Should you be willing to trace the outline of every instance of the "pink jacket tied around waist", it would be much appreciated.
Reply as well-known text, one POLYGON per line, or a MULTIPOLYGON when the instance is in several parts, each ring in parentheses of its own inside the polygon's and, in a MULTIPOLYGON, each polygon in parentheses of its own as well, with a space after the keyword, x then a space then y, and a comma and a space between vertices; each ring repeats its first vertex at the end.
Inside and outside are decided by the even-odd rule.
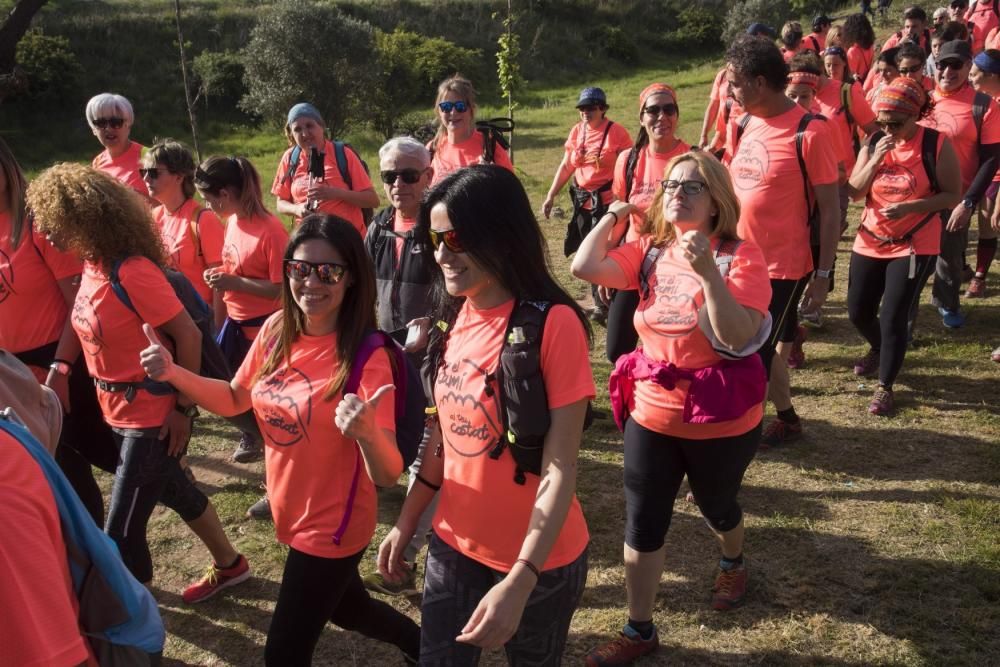
POLYGON ((753 354, 741 359, 723 359, 713 365, 698 369, 677 368, 674 364, 650 359, 641 348, 619 358, 609 380, 609 392, 615 420, 620 430, 624 430, 624 425, 634 405, 634 389, 637 381, 650 381, 672 391, 680 380, 688 380, 690 384, 684 406, 683 423, 714 423, 730 421, 740 417, 753 407, 763 402, 766 394, 766 373, 759 355, 753 354))

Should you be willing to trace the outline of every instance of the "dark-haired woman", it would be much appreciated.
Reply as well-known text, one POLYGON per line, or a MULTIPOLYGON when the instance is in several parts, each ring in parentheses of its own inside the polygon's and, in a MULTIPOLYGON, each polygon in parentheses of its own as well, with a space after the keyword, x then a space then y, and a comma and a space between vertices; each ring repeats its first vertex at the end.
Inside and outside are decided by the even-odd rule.
POLYGON ((76 164, 60 163, 42 173, 28 188, 27 200, 41 234, 45 234, 57 248, 72 252, 84 260, 84 269, 70 319, 80 342, 105 421, 111 426, 119 457, 105 531, 116 543, 127 567, 140 582, 148 585, 154 574, 146 534, 147 523, 158 501, 174 510, 207 546, 214 560, 204 578, 183 591, 184 602, 197 603, 250 577, 248 561, 231 545, 209 500, 185 475, 177 459, 186 451, 196 413, 188 397, 171 392, 168 387, 151 383, 139 364, 138 353, 148 344, 144 330, 151 333, 154 328, 171 340, 180 363, 197 373, 201 359, 201 334, 175 294, 162 271, 167 262, 159 234, 144 201, 108 175, 76 164), (111 282, 116 273, 119 286, 131 300, 130 308, 111 282))
POLYGON ((865 208, 852 251, 847 299, 849 318, 870 346, 868 353, 854 363, 854 373, 862 377, 878 373, 879 384, 868 407, 869 414, 885 416, 894 410, 893 383, 903 363, 907 345, 907 319, 911 307, 920 294, 920 287, 934 269, 935 259, 940 249, 942 223, 938 212, 954 207, 960 199, 960 173, 958 159, 950 141, 943 133, 936 133, 936 178, 940 191, 935 191, 923 165, 922 150, 925 134, 934 131, 917 124, 930 110, 928 97, 919 82, 900 76, 880 91, 874 105, 879 125, 885 130, 883 136, 863 147, 850 179, 851 195, 856 200, 865 197, 865 208))
POLYGON ((743 556, 743 516, 737 497, 746 469, 754 457, 760 438, 766 375, 757 351, 770 332, 768 267, 760 248, 735 236, 740 208, 728 172, 715 158, 703 152, 690 152, 669 161, 651 210, 652 234, 616 248, 608 236, 616 215, 622 215, 632 206, 617 202, 582 245, 571 266, 575 276, 618 289, 638 288, 644 293, 634 319, 644 345, 618 362, 611 386, 616 419, 624 430, 624 477, 626 500, 625 562, 629 620, 618 638, 593 650, 587 657, 587 666, 624 665, 656 650, 659 641, 652 615, 665 560, 665 540, 677 492, 686 474, 696 503, 720 543, 722 554, 712 596, 712 608, 725 611, 743 603, 748 575, 743 556), (652 255, 652 270, 644 277, 641 269, 652 255))
MULTIPOLYGON (((646 212, 656 194, 665 166, 672 158, 689 150, 690 146, 676 135, 679 123, 679 108, 675 91, 667 84, 655 83, 646 87, 639 95, 639 117, 640 125, 635 146, 629 151, 624 151, 618 156, 612 190, 617 200, 632 204, 631 213, 616 221, 615 234, 625 242, 634 241, 646 232, 646 212)), ((622 355, 634 350, 638 337, 631 320, 639 300, 637 291, 618 290, 611 299, 608 310, 606 351, 608 359, 614 362, 622 355)))
POLYGON ((203 378, 176 364, 166 349, 157 343, 142 351, 142 365, 153 378, 170 383, 201 407, 223 416, 233 416, 252 408, 263 430, 266 447, 265 464, 277 540, 290 547, 264 652, 267 666, 310 666, 314 649, 327 622, 398 646, 412 663, 420 652, 420 629, 407 617, 367 595, 357 567, 375 530, 377 515, 375 486, 393 486, 404 464, 396 446, 392 371, 387 351, 378 349, 364 365, 357 393, 344 393, 353 360, 367 332, 374 329, 375 279, 360 236, 351 223, 326 214, 308 215, 295 231, 283 254, 282 309, 269 318, 231 382, 203 378))
MULTIPOLYGON (((216 156, 208 159, 196 170, 194 182, 199 193, 214 213, 227 222, 222 253, 222 264, 204 271, 204 279, 208 286, 222 294, 227 316, 220 327, 219 340, 232 368, 239 368, 265 320, 280 308, 283 254, 288 240, 288 234, 280 220, 266 209, 263 203, 258 172, 246 158, 216 156)), ((259 440, 255 434, 244 431, 233 458, 242 463, 259 460, 263 454, 259 440)))
POLYGON ((433 327, 427 362, 438 419, 436 456, 427 455, 396 523, 379 549, 379 571, 392 580, 404 573, 403 552, 425 507, 437 492, 440 496, 427 558, 422 610, 421 665, 475 665, 483 648, 504 647, 510 664, 559 665, 569 626, 586 581, 588 532, 575 492, 576 462, 588 400, 595 394, 588 356, 588 326, 584 313, 560 287, 547 268, 545 242, 524 189, 516 177, 500 167, 483 165, 467 168, 442 181, 424 197, 418 224, 429 232, 440 271, 435 278, 436 316, 443 324, 433 327), (521 473, 509 449, 497 446, 508 441, 498 398, 500 357, 515 308, 534 307, 539 302, 546 313, 541 330, 510 328, 512 341, 523 335, 535 351, 545 390, 517 415, 529 421, 549 420, 538 471, 521 473), (531 406, 542 412, 533 416, 525 413, 531 406))
POLYGON ((848 66, 857 82, 864 82, 873 65, 875 57, 874 49, 875 35, 870 22, 864 14, 853 14, 846 18, 841 28, 841 46, 847 50, 848 66))

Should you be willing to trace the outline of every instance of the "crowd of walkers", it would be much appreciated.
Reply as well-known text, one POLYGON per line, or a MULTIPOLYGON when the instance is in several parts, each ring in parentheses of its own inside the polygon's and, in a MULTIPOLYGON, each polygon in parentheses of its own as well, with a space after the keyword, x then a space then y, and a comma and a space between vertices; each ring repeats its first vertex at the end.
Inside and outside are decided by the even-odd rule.
MULTIPOLYGON (((270 521, 288 552, 263 655, 267 665, 308 665, 327 621, 395 646, 409 665, 473 665, 483 649, 503 647, 511 664, 559 665, 573 615, 586 584, 590 535, 576 492, 578 453, 597 393, 589 361, 594 325, 605 325, 611 406, 624 443, 624 559, 627 618, 621 633, 587 654, 587 665, 623 665, 658 649, 655 604, 675 500, 684 478, 721 551, 709 604, 722 612, 743 604, 749 575, 739 488, 755 453, 802 437, 789 371, 804 364, 807 327, 820 330, 851 199, 865 204, 846 266, 847 316, 868 348, 851 371, 879 378, 867 412, 882 417, 895 412, 895 383, 914 338, 921 293, 933 274, 932 299, 946 328, 963 327, 962 299, 983 298, 1000 231, 1000 49, 1000 21, 992 3, 956 1, 928 16, 919 6, 905 9, 901 28, 878 47, 864 11, 840 23, 818 15, 808 34, 793 20, 778 30, 756 22, 730 46, 713 84, 699 139, 691 145, 678 136, 680 105, 671 85, 653 81, 612 121, 604 90, 586 86, 541 212, 548 220, 567 184, 572 205, 563 248, 574 276, 591 285, 588 310, 568 295, 550 271, 545 237, 497 129, 477 124, 474 85, 458 74, 440 83, 437 94, 438 134, 426 145, 408 136, 390 139, 377 155, 385 210, 360 154, 328 135, 322 112, 305 101, 288 110, 287 145, 271 184, 275 212, 267 207, 256 167, 244 157, 213 156, 198 164, 188 147, 167 138, 147 148, 129 138, 135 115, 127 98, 106 92, 89 100, 85 118, 104 149, 89 166, 56 163, 29 184, 10 149, 0 142, 0 372, 11 352, 44 391, 36 402, 0 395, 0 422, 23 420, 50 449, 88 519, 112 540, 128 573, 147 588, 155 578, 147 525, 158 501, 177 512, 212 556, 206 575, 182 591, 185 603, 198 603, 251 577, 250 562, 232 543, 185 456, 200 410, 223 416, 234 426, 235 462, 264 460, 266 493, 247 515, 270 521), (395 486, 405 469, 408 493, 395 524, 377 548, 377 571, 362 579, 359 567, 376 531, 378 488, 395 486), (417 592, 416 559, 426 546, 420 624, 375 596, 417 592), (973 267, 965 264, 971 218, 979 225, 973 267), (107 506, 92 467, 115 476, 107 506), (46 396, 65 419, 62 431, 47 427, 46 396), (767 401, 777 414, 765 427, 767 401)), ((74 624, 77 592, 69 582, 44 590, 10 581, 54 581, 50 563, 65 557, 55 504, 12 502, 43 483, 4 429, 0 513, 5 520, 0 604, 17 610, 0 629, 0 646, 17 637, 17 664, 75 664, 99 658, 87 629, 74 624)))

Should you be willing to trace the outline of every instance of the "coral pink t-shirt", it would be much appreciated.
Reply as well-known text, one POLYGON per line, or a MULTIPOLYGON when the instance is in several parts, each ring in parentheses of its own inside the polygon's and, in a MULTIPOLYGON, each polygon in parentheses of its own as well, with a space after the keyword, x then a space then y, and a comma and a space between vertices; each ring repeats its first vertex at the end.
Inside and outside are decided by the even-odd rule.
MULTIPOLYGON (((626 167, 628 160, 629 151, 623 151, 616 160, 612 189, 615 199, 629 202, 638 208, 639 212, 631 214, 624 241, 633 241, 641 235, 641 230, 645 228, 647 212, 665 175, 665 167, 671 159, 690 150, 690 145, 677 138, 677 143, 669 152, 655 152, 650 144, 639 150, 631 190, 626 199, 626 167)), ((625 225, 625 221, 619 221, 615 228, 615 234, 625 225)))
POLYGON ((204 281, 203 272, 209 266, 221 264, 222 258, 222 250, 225 230, 218 217, 210 210, 200 206, 196 200, 189 199, 173 212, 168 212, 163 204, 153 209, 153 217, 159 228, 173 267, 185 275, 202 298, 210 305, 212 304, 212 291, 204 281))
MULTIPOLYGON (((146 376, 139 362, 139 353, 150 345, 142 329, 143 322, 157 328, 180 314, 183 308, 161 269, 145 257, 132 257, 122 262, 119 269, 119 279, 139 315, 129 309, 114 292, 104 269, 89 262, 85 262, 81 285, 73 308, 72 325, 80 339, 89 373, 92 377, 111 382, 141 382, 146 376)), ((123 392, 110 392, 97 388, 97 396, 106 422, 113 427, 142 429, 160 427, 174 406, 176 397, 172 394, 157 396, 143 390, 137 391, 131 404, 127 401, 123 392)))
MULTIPOLYGON (((276 172, 271 191, 278 198, 298 204, 306 201, 310 181, 309 168, 309 151, 301 151, 291 183, 287 176, 294 148, 289 148, 283 155, 276 172)), ((345 146, 344 150, 351 182, 350 188, 342 177, 336 158, 335 147, 331 141, 327 141, 323 149, 324 169, 324 184, 338 188, 347 189, 357 192, 373 189, 370 178, 359 158, 352 149, 345 146)), ((352 223, 364 239, 367 230, 365 226, 361 208, 341 200, 324 200, 319 205, 317 211, 340 217, 352 223)), ((302 221, 296 218, 297 223, 302 221)))
MULTIPOLYGON (((969 188, 979 168, 977 132, 972 113, 975 92, 971 85, 965 85, 953 94, 944 94, 938 90, 931 93, 934 104, 931 114, 920 123, 936 129, 949 137, 958 157, 962 178, 962 186, 963 192, 969 188)), ((995 100, 991 100, 982 122, 981 143, 985 145, 1000 143, 1000 108, 995 100)))
POLYGON ((991 30, 988 35, 985 42, 984 49, 996 49, 1000 44, 1000 27, 996 27, 991 30))
POLYGON ((857 45, 852 45, 847 51, 847 60, 848 66, 852 74, 856 77, 856 81, 864 81, 872 67, 874 60, 874 46, 864 49, 857 45))
MULTIPOLYGON (((393 231, 398 234, 402 234, 411 230, 416 226, 416 219, 404 217, 401 212, 397 210, 394 214, 393 231)), ((400 237, 395 237, 395 248, 396 266, 399 266, 400 257, 406 240, 400 237)))
MULTIPOLYGON (((375 531, 377 508, 375 487, 365 469, 358 443, 345 438, 334 422, 334 413, 344 394, 338 392, 329 402, 323 398, 330 379, 338 370, 340 363, 336 350, 336 334, 321 336, 299 335, 293 343, 290 360, 275 371, 259 379, 255 379, 266 358, 275 327, 280 325, 282 313, 277 313, 266 322, 234 377, 236 384, 250 391, 254 413, 264 438, 267 487, 278 541, 310 555, 325 558, 340 558, 355 554, 366 547, 375 531), (356 465, 361 465, 351 516, 339 545, 331 541, 343 519, 356 465)), ((389 359, 385 350, 377 350, 365 365, 357 394, 365 400, 384 385, 394 384, 389 359)), ((382 396, 376 410, 376 427, 395 432, 394 392, 382 396)))
MULTIPOLYGON (((919 127, 913 138, 905 142, 897 142, 894 148, 887 153, 877 171, 866 201, 862 216, 862 225, 879 236, 887 238, 900 238, 927 216, 927 212, 910 214, 898 219, 889 219, 880 213, 880 209, 891 204, 916 201, 934 195, 921 158, 921 149, 925 128, 919 127)), ((866 256, 878 258, 897 258, 909 255, 910 249, 909 244, 881 245, 879 241, 859 229, 853 245, 853 251, 866 256)), ((939 215, 934 215, 929 222, 914 234, 912 241, 915 253, 919 255, 937 255, 940 251, 941 220, 939 215)), ((945 139, 944 134, 939 134, 937 150, 938 154, 945 139)))
POLYGON ((977 3, 974 9, 969 10, 966 17, 966 21, 969 25, 972 39, 972 53, 976 54, 985 49, 988 35, 1000 25, 1000 21, 993 11, 993 5, 991 1, 977 3))
POLYGON ((4 527, 4 535, 0 543, 0 606, 5 610, 4 622, 0 624, 0 651, 5 665, 79 665, 91 657, 78 625, 78 605, 73 590, 59 515, 54 496, 42 470, 23 445, 6 432, 0 432, 0 522, 4 527))
POLYGON ((0 348, 16 353, 32 350, 58 340, 62 332, 69 309, 57 281, 82 273, 82 263, 73 255, 59 251, 32 230, 25 221, 17 250, 12 247, 12 221, 8 211, 0 214, 0 348))
MULTIPOLYGON (((283 259, 289 236, 282 223, 276 216, 268 215, 261 217, 242 218, 232 215, 226 226, 222 256, 222 267, 225 272, 252 279, 265 280, 280 285, 283 279, 283 259)), ((270 299, 241 291, 226 290, 223 297, 229 317, 242 321, 271 314, 280 308, 280 296, 270 299)))
MULTIPOLYGON (((698 369, 710 366, 722 360, 698 325, 699 309, 705 304, 701 280, 676 244, 663 248, 649 282, 650 289, 647 297, 641 300, 632 319, 644 351, 653 360, 668 362, 685 369, 698 369)), ((650 381, 637 382, 635 389, 635 406, 631 416, 643 427, 664 434, 695 440, 733 436, 747 432, 761 420, 764 408, 758 404, 739 418, 725 422, 706 424, 683 423, 683 410, 690 382, 682 379, 672 391, 650 381)), ((738 304, 766 314, 771 298, 771 289, 763 254, 752 242, 744 241, 736 248, 726 281, 727 286, 738 304)), ((627 290, 639 289, 639 271, 652 239, 648 237, 625 244, 611 251, 608 256, 619 266, 628 281, 627 290)), ((712 246, 716 251, 720 242, 713 237, 712 246)))
MULTIPOLYGON (((619 124, 605 119, 597 129, 591 129, 587 123, 581 121, 573 127, 565 144, 565 153, 567 161, 574 169, 574 180, 578 187, 592 191, 612 181, 617 155, 633 146, 628 130, 619 124)), ((602 193, 602 202, 609 203, 614 197, 610 190, 602 193)), ((586 207, 591 207, 588 200, 586 207)))
MULTIPOLYGON (((466 300, 451 330, 442 368, 438 372, 434 393, 444 441, 444 476, 433 526, 439 537, 457 551, 495 570, 508 572, 516 561, 526 536, 541 477, 528 473, 525 485, 515 484, 515 459, 506 451, 495 461, 488 454, 502 436, 503 423, 495 397, 486 395, 486 374, 497 371, 504 333, 515 302, 511 300, 488 310, 477 310, 466 300)), ((595 396, 585 331, 572 309, 557 304, 547 316, 541 347, 541 367, 550 411, 595 396)), ((572 562, 582 553, 590 538, 578 500, 574 497, 560 533, 542 569, 558 568, 572 562)))
MULTIPOLYGON (((805 110, 796 104, 787 111, 769 118, 751 117, 737 145, 737 130, 739 119, 733 117, 728 132, 726 156, 735 191, 741 205, 738 236, 751 241, 762 250, 772 279, 799 279, 813 270, 809 236, 809 207, 797 156, 795 136, 805 110)), ((837 154, 829 147, 835 144, 830 135, 830 123, 820 120, 812 120, 804 131, 802 151, 810 186, 831 185, 838 182, 837 154)), ((810 187, 810 203, 814 196, 810 187)))
MULTIPOLYGON (((890 36, 881 47, 880 52, 899 46, 903 40, 903 36, 901 32, 897 31, 890 36)), ((927 36, 929 33, 923 30, 919 35, 918 42, 919 46, 927 52, 929 52, 930 47, 927 36)))
MULTIPOLYGON (((834 144, 834 151, 839 163, 846 165, 850 161, 857 160, 853 150, 853 144, 846 143, 852 141, 850 137, 845 137, 839 132, 831 132, 830 136, 834 144)), ((829 118, 829 116, 837 111, 826 106, 815 97, 813 103, 810 109, 811 113, 829 118)), ((849 169, 845 167, 845 173, 844 175, 845 183, 853 168, 849 169)))
MULTIPOLYGON (((468 139, 454 145, 445 137, 439 140, 433 140, 428 145, 428 149, 433 151, 432 165, 434 171, 431 186, 435 185, 454 172, 466 166, 479 164, 482 159, 485 139, 484 134, 474 130, 468 139)), ((494 156, 494 163, 509 170, 513 173, 514 169, 512 162, 506 149, 498 143, 495 147, 494 156)))
POLYGON ((148 190, 138 171, 141 165, 141 159, 147 148, 136 142, 130 142, 128 149, 116 158, 112 158, 107 148, 95 157, 92 162, 93 168, 106 173, 129 187, 145 198, 149 196, 148 190))
POLYGON ((816 98, 821 105, 822 113, 832 124, 831 130, 840 135, 842 145, 852 146, 849 159, 845 161, 845 167, 849 175, 852 171, 856 160, 853 150, 853 133, 847 119, 847 110, 851 114, 856 128, 861 128, 873 122, 876 117, 865 97, 860 85, 856 84, 850 84, 849 101, 849 109, 845 110, 842 103, 841 94, 841 83, 831 79, 827 79, 825 84, 817 92, 816 98))

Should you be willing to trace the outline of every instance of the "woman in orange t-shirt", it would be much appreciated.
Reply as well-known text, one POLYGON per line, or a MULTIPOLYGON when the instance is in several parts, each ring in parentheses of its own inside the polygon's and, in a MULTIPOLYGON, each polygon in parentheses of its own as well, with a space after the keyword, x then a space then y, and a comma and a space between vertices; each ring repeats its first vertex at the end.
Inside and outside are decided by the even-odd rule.
POLYGON ((146 377, 137 356, 146 345, 145 328, 154 327, 173 341, 180 362, 197 372, 201 361, 201 334, 161 271, 167 260, 160 237, 147 207, 121 184, 104 173, 79 165, 62 162, 42 173, 28 188, 27 199, 40 233, 46 234, 55 246, 81 256, 85 266, 70 318, 78 337, 105 421, 111 426, 119 457, 105 531, 117 544, 127 567, 139 581, 147 585, 154 576, 145 527, 158 501, 177 512, 210 551, 214 562, 205 577, 185 590, 182 598, 189 603, 202 601, 222 589, 244 581, 251 576, 247 560, 232 547, 209 500, 186 476, 177 459, 186 451, 197 411, 188 398, 146 377))
POLYGON ((231 382, 204 378, 175 364, 168 350, 155 342, 142 352, 142 365, 153 378, 170 383, 203 408, 227 417, 252 409, 264 433, 266 448, 265 466, 277 539, 290 547, 265 648, 265 665, 309 666, 314 649, 327 621, 398 646, 412 662, 420 655, 420 630, 411 619, 367 594, 357 567, 375 531, 377 516, 376 486, 394 487, 404 465, 396 445, 393 379, 389 356, 384 349, 376 350, 363 367, 357 393, 344 393, 352 362, 368 333, 375 328, 375 277, 360 236, 350 222, 325 214, 310 214, 295 231, 283 255, 282 310, 270 317, 231 382))
POLYGON ((934 269, 935 259, 940 250, 941 219, 937 212, 953 208, 962 197, 958 159, 950 141, 943 133, 937 135, 936 189, 923 164, 922 147, 926 133, 932 131, 917 123, 930 112, 930 101, 920 82, 901 76, 878 92, 873 109, 885 134, 862 148, 849 182, 852 199, 865 198, 865 208, 851 254, 847 301, 849 318, 871 347, 868 353, 854 363, 854 373, 860 377, 878 373, 879 384, 868 407, 870 415, 889 415, 894 409, 893 383, 902 365, 908 343, 908 316, 912 303, 919 298, 920 288, 934 269))
POLYGON ((547 270, 545 242, 522 185, 514 175, 498 166, 480 165, 455 173, 425 194, 417 224, 430 238, 440 270, 435 277, 437 327, 433 327, 426 364, 438 418, 427 450, 437 454, 425 458, 396 523, 379 549, 379 573, 394 581, 407 569, 402 557, 423 511, 436 493, 440 494, 426 564, 422 613, 421 658, 422 664, 475 665, 483 648, 504 647, 511 664, 558 664, 586 578, 588 530, 575 494, 577 458, 588 401, 595 393, 588 356, 588 325, 582 309, 562 289, 547 270), (499 385, 505 338, 513 350, 519 338, 529 346, 518 350, 536 382, 514 401, 523 408, 504 412, 499 398, 512 398, 499 385), (540 463, 518 465, 508 444, 507 421, 515 432, 529 425, 543 442, 540 463), (511 324, 512 314, 538 311, 530 327, 511 324))
MULTIPOLYGON (((288 239, 288 234, 281 221, 264 207, 258 172, 246 158, 213 156, 207 159, 195 171, 194 183, 199 193, 213 212, 226 221, 221 265, 207 269, 203 277, 209 287, 221 294, 225 307, 215 313, 218 335, 217 339, 232 368, 240 366, 261 327, 268 317, 279 309, 282 277, 282 259, 288 239)), ((259 434, 244 430, 233 457, 236 462, 245 463, 259 460, 263 455, 259 434)))
POLYGON ((107 173, 139 194, 148 202, 147 190, 139 173, 140 161, 146 150, 142 145, 130 140, 129 136, 134 120, 133 107, 127 98, 113 93, 102 93, 89 99, 85 112, 87 121, 93 133, 105 149, 92 160, 93 168, 107 173))
POLYGON ((494 145, 492 159, 488 154, 486 136, 477 130, 475 122, 476 104, 476 92, 471 81, 458 75, 445 79, 439 86, 436 102, 439 124, 437 134, 427 146, 432 155, 433 186, 455 171, 469 165, 492 163, 503 167, 513 172, 513 164, 506 149, 498 142, 494 145))
POLYGON ((721 543, 722 556, 711 605, 724 611, 743 603, 748 575, 743 560, 743 517, 737 498, 746 468, 754 457, 760 438, 767 375, 757 352, 770 333, 768 267, 758 246, 735 236, 740 206, 726 168, 705 152, 691 152, 671 159, 651 208, 651 234, 616 248, 607 237, 616 217, 627 214, 633 206, 617 202, 578 251, 571 268, 575 276, 617 289, 639 289, 642 297, 634 319, 643 347, 619 360, 610 384, 616 420, 624 427, 624 472, 626 499, 625 561, 630 617, 620 637, 592 651, 587 664, 623 664, 657 649, 658 639, 652 615, 665 559, 664 542, 678 489, 686 473, 697 505, 721 543))

